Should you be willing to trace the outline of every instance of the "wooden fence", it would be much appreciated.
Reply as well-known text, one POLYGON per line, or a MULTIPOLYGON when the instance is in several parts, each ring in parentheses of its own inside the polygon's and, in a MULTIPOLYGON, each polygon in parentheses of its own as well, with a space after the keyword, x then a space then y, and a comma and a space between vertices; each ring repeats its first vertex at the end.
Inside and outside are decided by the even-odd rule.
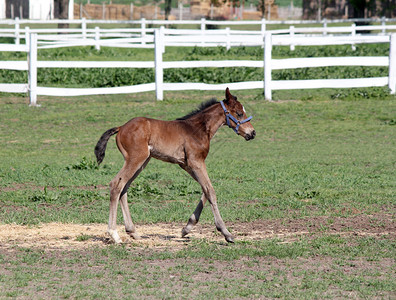
MULTIPOLYGON (((264 47, 264 59, 257 61, 245 60, 215 61, 163 61, 163 54, 167 46, 176 44, 171 30, 162 28, 154 30, 154 36, 148 34, 144 39, 145 47, 154 47, 155 55, 155 61, 37 61, 37 50, 48 47, 47 40, 36 33, 30 33, 27 44, 22 45, 8 44, 0 45, 0 51, 28 51, 28 61, 0 61, 0 69, 28 70, 29 76, 29 83, 13 84, 0 83, 0 92, 29 93, 30 105, 37 105, 37 95, 58 96, 69 96, 107 94, 134 93, 148 91, 156 91, 156 98, 162 101, 164 91, 199 90, 222 90, 228 87, 232 89, 264 89, 266 99, 271 100, 273 90, 290 89, 339 88, 388 86, 393 94, 396 92, 396 34, 389 35, 319 36, 289 36, 266 33, 264 39, 260 39, 260 45, 264 47), (131 86, 103 88, 61 88, 37 86, 37 73, 39 68, 155 68, 155 82, 131 86), (292 46, 348 44, 353 45, 360 43, 390 43, 390 52, 389 57, 343 57, 273 59, 271 53, 273 45, 285 45, 292 46), (163 83, 163 70, 169 68, 199 68, 201 67, 252 67, 263 68, 263 80, 257 81, 215 84, 193 83, 163 83), (321 66, 389 66, 389 76, 376 78, 340 79, 312 80, 290 80, 274 81, 271 77, 272 70, 296 68, 323 67, 321 66)), ((114 40, 97 40, 88 39, 80 41, 82 45, 109 46, 117 45, 114 40)), ((118 39, 118 45, 132 47, 134 43, 133 38, 118 39)), ((190 30, 183 36, 179 32, 177 39, 182 45, 191 34, 190 30)), ((243 35, 244 39, 239 43, 256 41, 257 36, 243 35)), ((195 44, 212 43, 211 39, 206 40, 203 36, 195 44)), ((136 44, 141 45, 143 37, 136 37, 136 44)), ((65 46, 67 42, 62 39, 61 43, 65 46)), ((73 41, 69 45, 75 45, 73 41)))

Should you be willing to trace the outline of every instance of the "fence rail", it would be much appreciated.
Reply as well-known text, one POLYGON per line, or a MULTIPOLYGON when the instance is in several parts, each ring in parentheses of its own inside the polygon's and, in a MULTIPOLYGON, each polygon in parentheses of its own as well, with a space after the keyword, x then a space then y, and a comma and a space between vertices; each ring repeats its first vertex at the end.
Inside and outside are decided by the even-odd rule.
POLYGON ((260 20, 238 20, 232 21, 210 20, 203 18, 199 20, 151 20, 143 18, 139 20, 112 20, 88 19, 84 18, 71 20, 67 19, 39 20, 14 18, 16 19, 0 19, 0 25, 5 25, 12 26, 24 24, 76 24, 82 26, 92 24, 106 24, 121 25, 125 24, 134 25, 139 25, 143 24, 148 25, 166 26, 171 25, 227 25, 260 25, 263 23, 270 25, 280 25, 284 24, 289 25, 325 24, 324 25, 330 24, 355 23, 381 23, 383 24, 396 22, 396 18, 390 18, 382 17, 380 18, 361 18, 339 19, 327 19, 325 18, 319 21, 317 20, 267 20, 264 18, 260 20))
MULTIPOLYGON (((386 25, 385 27, 371 26, 360 26, 338 27, 333 28, 331 32, 325 28, 302 28, 296 29, 293 27, 284 30, 264 31, 230 30, 229 28, 218 30, 207 30, 163 29, 163 34, 166 36, 165 41, 165 46, 188 46, 209 47, 224 46, 228 49, 237 46, 262 46, 264 35, 271 32, 274 36, 274 43, 280 45, 290 45, 292 51, 296 46, 303 45, 308 45, 306 37, 310 36, 321 37, 323 38, 312 39, 312 45, 318 44, 323 45, 327 44, 331 45, 342 44, 354 44, 357 39, 360 42, 368 43, 387 42, 389 34, 396 32, 396 25, 386 25), (381 33, 373 35, 366 35, 356 34, 360 30, 368 28, 380 28, 385 29, 381 33)), ((101 29, 95 26, 95 29, 88 29, 84 31, 80 29, 65 31, 69 34, 54 34, 58 31, 54 29, 37 30, 33 30, 26 28, 19 34, 19 39, 25 39, 26 46, 17 42, 14 48, 6 45, 0 44, 0 51, 23 51, 24 47, 28 47, 29 41, 29 34, 34 33, 38 34, 38 49, 80 46, 94 46, 99 50, 101 46, 108 47, 145 48, 154 48, 154 29, 143 31, 139 29, 121 29, 117 30, 101 29)), ((0 36, 3 31, 0 30, 0 36)))
MULTIPOLYGON (((29 82, 25 84, 0 84, 0 92, 7 92, 22 93, 29 92, 31 105, 37 105, 37 95, 58 96, 69 96, 86 95, 132 93, 151 91, 156 91, 157 100, 162 100, 164 91, 195 90, 221 90, 228 86, 232 89, 264 89, 266 99, 272 100, 272 90, 323 88, 338 88, 388 86, 393 94, 396 92, 396 34, 389 35, 351 36, 314 36, 302 38, 296 35, 292 37, 267 33, 261 43, 264 48, 264 55, 263 60, 256 61, 246 60, 198 61, 163 61, 163 54, 167 45, 172 44, 172 37, 166 34, 168 30, 161 28, 155 30, 152 38, 155 55, 154 61, 59 61, 37 61, 37 51, 44 46, 39 46, 39 41, 45 40, 36 33, 30 33, 27 45, 8 45, 12 51, 23 51, 28 52, 28 61, 0 61, 0 69, 27 70, 29 75, 29 82), (41 68, 155 68, 155 82, 131 86, 103 88, 66 88, 44 87, 37 86, 37 71, 41 68), (344 44, 358 44, 360 43, 390 43, 390 52, 389 57, 328 57, 272 59, 272 47, 278 45, 321 45, 344 44), (255 67, 264 69, 263 80, 259 81, 240 82, 216 84, 192 83, 163 83, 163 70, 173 68, 200 68, 202 67, 255 67), (389 66, 389 76, 376 78, 301 80, 288 80, 274 81, 271 76, 272 70, 299 68, 322 67, 327 66, 389 66)), ((106 39, 99 42, 106 43, 106 39)), ((0 50, 5 46, 0 45, 0 50)), ((71 45, 75 41, 70 41, 71 45)))
MULTIPOLYGON (((228 29, 226 35, 232 36, 236 34, 251 35, 261 38, 268 32, 275 34, 287 34, 291 35, 298 34, 346 34, 355 35, 360 31, 371 31, 381 34, 385 34, 396 31, 396 19, 383 18, 379 19, 351 19, 314 21, 310 20, 299 20, 275 21, 263 19, 258 21, 218 21, 202 19, 198 20, 181 21, 173 20, 147 20, 143 18, 140 20, 127 20, 123 21, 111 20, 88 20, 84 19, 74 20, 49 20, 45 21, 35 20, 20 20, 17 18, 13 20, 0 20, 0 26, 14 26, 11 28, 0 28, 0 37, 10 37, 15 39, 15 43, 19 44, 21 39, 25 39, 31 33, 45 34, 53 36, 53 40, 63 40, 79 38, 88 39, 138 37, 144 38, 146 34, 153 35, 154 28, 148 28, 151 26, 198 25, 201 31, 199 35, 204 36, 209 35, 225 35, 219 31, 215 34, 213 30, 207 30, 207 25, 218 26, 231 26, 235 27, 247 25, 255 25, 259 26, 260 30, 247 30, 243 31, 239 30, 235 31, 228 29), (33 25, 42 24, 76 24, 82 28, 64 28, 30 29, 27 25, 24 29, 20 26, 32 24, 33 25), (98 28, 100 24, 107 25, 112 24, 117 25, 140 26, 140 28, 128 28, 108 29, 98 28), (267 25, 289 25, 289 28, 274 30, 267 30, 267 25), (355 24, 371 23, 379 23, 379 25, 356 26, 355 24), (321 25, 316 27, 297 27, 308 24, 321 25), (330 26, 342 24, 348 22, 353 24, 350 26, 330 26), (88 25, 96 25, 96 28, 88 28, 88 25)), ((176 35, 197 35, 199 34, 188 32, 200 32, 196 30, 179 29, 181 33, 173 33, 176 35)), ((210 43, 204 46, 211 46, 210 43)), ((144 40, 140 43, 144 45, 144 40)))

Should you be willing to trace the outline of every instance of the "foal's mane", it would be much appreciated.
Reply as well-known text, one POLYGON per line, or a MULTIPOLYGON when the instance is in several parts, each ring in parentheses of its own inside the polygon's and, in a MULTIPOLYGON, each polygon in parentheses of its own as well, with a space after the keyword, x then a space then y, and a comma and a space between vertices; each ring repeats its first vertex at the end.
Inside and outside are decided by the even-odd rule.
POLYGON ((203 111, 209 107, 210 107, 218 103, 220 103, 214 98, 211 99, 205 102, 202 102, 197 109, 194 110, 188 114, 180 118, 175 119, 177 120, 186 120, 198 114, 203 111))

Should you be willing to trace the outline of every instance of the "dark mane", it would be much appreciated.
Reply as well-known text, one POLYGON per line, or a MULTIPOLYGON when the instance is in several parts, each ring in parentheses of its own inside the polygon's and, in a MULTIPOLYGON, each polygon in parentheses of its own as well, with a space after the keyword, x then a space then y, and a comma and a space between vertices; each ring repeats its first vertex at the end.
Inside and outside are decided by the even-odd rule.
POLYGON ((201 103, 197 109, 184 116, 180 118, 175 119, 177 120, 185 120, 190 118, 193 116, 194 116, 215 104, 220 103, 214 98, 211 99, 205 102, 201 103))

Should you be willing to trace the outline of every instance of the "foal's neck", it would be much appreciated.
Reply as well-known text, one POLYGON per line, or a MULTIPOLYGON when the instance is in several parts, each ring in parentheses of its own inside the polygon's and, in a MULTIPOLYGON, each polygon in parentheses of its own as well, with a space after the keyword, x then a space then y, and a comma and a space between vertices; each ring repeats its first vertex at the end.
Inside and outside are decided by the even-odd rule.
POLYGON ((217 103, 205 110, 201 113, 195 116, 194 121, 198 122, 210 140, 211 140, 217 131, 225 122, 224 113, 221 107, 220 103, 217 103))

